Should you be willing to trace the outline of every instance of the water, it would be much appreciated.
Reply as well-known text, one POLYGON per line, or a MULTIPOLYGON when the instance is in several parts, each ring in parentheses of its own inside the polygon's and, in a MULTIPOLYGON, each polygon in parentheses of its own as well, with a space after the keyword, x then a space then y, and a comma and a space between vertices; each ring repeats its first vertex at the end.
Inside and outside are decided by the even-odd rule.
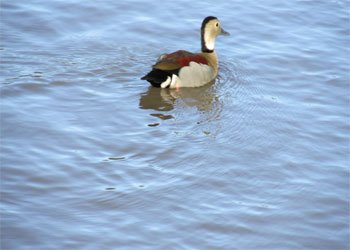
POLYGON ((11 1, 1 2, 1 249, 349 249, 349 145, 349 86, 350 30, 348 1, 216 1, 215 5, 209 1, 194 2, 180 1, 83 1, 11 1), (219 58, 219 75, 215 82, 200 88, 175 90, 153 88, 140 79, 150 68, 160 54, 182 49, 196 52, 200 47, 199 30, 202 19, 209 15, 217 16, 231 37, 218 37, 216 48, 219 58))

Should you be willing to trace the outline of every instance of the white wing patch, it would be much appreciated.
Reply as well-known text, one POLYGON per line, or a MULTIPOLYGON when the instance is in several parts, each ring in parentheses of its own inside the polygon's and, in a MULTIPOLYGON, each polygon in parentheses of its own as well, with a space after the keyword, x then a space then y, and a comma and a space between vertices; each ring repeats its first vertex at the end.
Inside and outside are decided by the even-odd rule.
POLYGON ((166 80, 160 84, 161 88, 167 88, 169 85, 169 88, 190 87, 199 87, 204 85, 212 81, 216 77, 215 70, 210 66, 205 64, 201 64, 194 62, 190 62, 189 66, 186 66, 180 69, 179 76, 174 74, 170 77, 168 76, 166 80))
POLYGON ((201 64, 194 62, 190 62, 189 66, 186 66, 182 68, 179 72, 179 77, 177 77, 176 82, 176 83, 171 82, 170 88, 187 87, 197 87, 202 86, 208 83, 213 80, 216 76, 215 71, 211 66, 205 64, 201 64))

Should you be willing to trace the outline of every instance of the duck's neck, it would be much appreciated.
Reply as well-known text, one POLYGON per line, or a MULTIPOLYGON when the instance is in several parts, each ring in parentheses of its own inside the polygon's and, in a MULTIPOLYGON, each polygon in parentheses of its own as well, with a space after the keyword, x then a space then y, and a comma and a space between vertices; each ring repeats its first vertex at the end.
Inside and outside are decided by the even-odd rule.
POLYGON ((217 74, 218 68, 218 62, 217 55, 215 50, 211 51, 213 52, 203 52, 203 50, 200 54, 207 59, 209 65, 214 68, 215 72, 215 74, 217 74))
POLYGON ((211 32, 207 31, 204 28, 201 33, 201 51, 207 53, 212 53, 214 50, 215 45, 215 41, 216 37, 209 33, 211 32))

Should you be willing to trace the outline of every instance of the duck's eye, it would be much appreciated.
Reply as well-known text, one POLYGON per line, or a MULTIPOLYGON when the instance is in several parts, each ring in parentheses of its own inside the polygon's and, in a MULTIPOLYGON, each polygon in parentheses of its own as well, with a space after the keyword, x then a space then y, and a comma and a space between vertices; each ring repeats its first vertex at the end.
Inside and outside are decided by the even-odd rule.
POLYGON ((216 25, 217 28, 219 26, 217 22, 216 25))

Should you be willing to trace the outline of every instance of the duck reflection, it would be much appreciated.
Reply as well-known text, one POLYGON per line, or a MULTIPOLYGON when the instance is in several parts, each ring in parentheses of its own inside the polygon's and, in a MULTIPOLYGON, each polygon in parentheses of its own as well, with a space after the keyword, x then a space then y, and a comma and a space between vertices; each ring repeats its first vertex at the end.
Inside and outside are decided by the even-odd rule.
POLYGON ((152 87, 150 86, 147 92, 141 94, 141 96, 139 106, 142 109, 152 109, 158 111, 169 111, 173 109, 174 107, 174 103, 175 99, 171 97, 171 95, 169 91, 168 93, 168 89, 164 89, 152 87))
POLYGON ((195 88, 180 88, 179 90, 166 88, 167 89, 159 88, 155 88, 150 86, 147 92, 141 94, 139 106, 142 109, 151 109, 156 111, 160 111, 163 113, 149 114, 163 120, 174 119, 173 115, 164 114, 174 109, 174 105, 176 104, 180 107, 179 99, 187 106, 192 107, 196 107, 198 111, 200 111, 207 114, 207 118, 210 119, 212 113, 219 114, 218 109, 219 99, 215 93, 216 91, 214 81, 204 86, 195 88))

